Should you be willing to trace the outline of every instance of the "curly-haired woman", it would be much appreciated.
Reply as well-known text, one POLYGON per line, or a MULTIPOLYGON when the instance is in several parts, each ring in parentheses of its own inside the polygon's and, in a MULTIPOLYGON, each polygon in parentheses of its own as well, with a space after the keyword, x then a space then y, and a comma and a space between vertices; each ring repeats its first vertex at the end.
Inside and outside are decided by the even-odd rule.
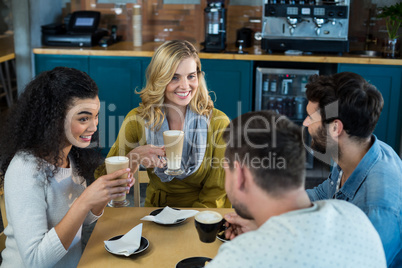
POLYGON ((18 102, 9 113, 9 118, 1 138, 1 172, 5 175, 0 184, 4 189, 8 225, 4 232, 7 236, 5 249, 2 253, 3 267, 76 267, 82 254, 81 235, 82 227, 98 219, 102 213, 104 208, 111 199, 124 195, 133 183, 133 178, 114 180, 119 176, 130 171, 123 169, 109 175, 102 176, 87 187, 87 179, 91 180, 90 174, 99 164, 100 157, 96 157, 92 149, 87 149, 97 129, 99 108, 98 89, 95 83, 87 74, 74 69, 58 67, 50 71, 43 72, 27 85, 18 102), (117 187, 122 184, 127 184, 127 187, 117 187))
MULTIPOLYGON (((146 167, 150 181, 147 187, 145 202, 145 206, 212 207, 231 207, 224 188, 224 171, 222 165, 222 161, 224 157, 225 145, 221 134, 229 123, 228 117, 222 112, 215 109, 207 89, 198 54, 195 48, 191 43, 181 40, 166 41, 156 51, 146 72, 147 84, 140 92, 142 102, 139 106, 128 113, 122 125, 117 139, 109 152, 108 156, 122 155, 127 156, 132 160, 133 167, 140 164, 146 167), (181 168, 185 172, 181 175, 173 176, 165 174, 165 152, 162 133, 167 130, 184 130, 184 141, 181 168)), ((95 177, 105 173, 104 165, 97 170, 95 177)))

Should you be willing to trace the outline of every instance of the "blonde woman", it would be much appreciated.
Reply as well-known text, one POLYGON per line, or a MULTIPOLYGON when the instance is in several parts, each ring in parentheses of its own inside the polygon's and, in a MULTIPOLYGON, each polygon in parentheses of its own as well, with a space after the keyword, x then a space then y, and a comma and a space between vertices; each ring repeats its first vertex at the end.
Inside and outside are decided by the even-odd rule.
MULTIPOLYGON (((145 206, 210 207, 231 207, 224 188, 224 176, 223 163, 225 144, 222 138, 222 134, 229 122, 228 116, 215 108, 209 95, 197 51, 191 43, 182 40, 166 41, 156 51, 146 72, 147 85, 139 92, 142 102, 139 106, 128 113, 123 123, 116 141, 107 156, 126 155, 131 159, 133 171, 141 164, 146 167, 150 180, 146 193, 145 206), (166 175, 163 170, 166 170, 165 151, 162 133, 167 130, 184 130, 184 140, 181 167, 184 173, 177 176, 166 175)), ((96 177, 105 173, 104 167, 99 167, 96 177)))

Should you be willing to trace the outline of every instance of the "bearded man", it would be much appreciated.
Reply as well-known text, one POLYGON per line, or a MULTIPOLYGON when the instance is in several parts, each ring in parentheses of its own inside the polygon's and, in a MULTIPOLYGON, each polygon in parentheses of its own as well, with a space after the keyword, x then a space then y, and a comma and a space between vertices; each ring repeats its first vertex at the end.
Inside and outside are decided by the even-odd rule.
POLYGON ((227 144, 225 155, 225 190, 237 214, 250 222, 255 222, 257 228, 239 236, 221 246, 217 255, 206 267, 211 268, 278 267, 373 267, 377 268, 386 266, 385 255, 379 236, 365 214, 357 206, 342 200, 323 200, 311 202, 305 190, 305 151, 300 127, 284 116, 279 115, 272 111, 258 111, 244 114, 233 120, 223 136, 227 144))
MULTIPOLYGON (((366 214, 379 234, 385 251, 388 267, 402 267, 402 161, 392 148, 378 139, 373 133, 381 113, 384 102, 381 94, 376 87, 357 74, 349 72, 345 72, 327 76, 311 76, 306 87, 306 95, 308 100, 307 111, 307 116, 303 123, 312 137, 312 147, 315 157, 324 161, 333 160, 335 164, 327 180, 313 189, 306 190, 311 201, 330 199, 344 200, 357 206, 366 214)), ((234 213, 224 216, 231 225, 225 234, 229 238, 233 238, 237 235, 257 228, 256 223, 234 213)))
POLYGON ((371 84, 358 74, 348 72, 344 72, 329 76, 312 76, 306 87, 306 95, 308 100, 307 115, 303 125, 307 127, 312 139, 312 148, 318 158, 328 156, 334 160, 335 164, 328 179, 316 188, 307 190, 310 200, 337 199, 348 201, 356 205, 368 216, 381 238, 387 259, 388 267, 402 267, 402 164, 401 160, 392 148, 378 139, 373 133, 381 113, 384 103, 381 93, 371 84))

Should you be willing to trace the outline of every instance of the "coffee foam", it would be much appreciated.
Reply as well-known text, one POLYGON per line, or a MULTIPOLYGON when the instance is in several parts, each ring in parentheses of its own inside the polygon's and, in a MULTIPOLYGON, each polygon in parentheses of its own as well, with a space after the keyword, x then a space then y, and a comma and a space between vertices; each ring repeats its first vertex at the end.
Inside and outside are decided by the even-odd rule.
POLYGON ((205 211, 197 214, 196 213, 195 219, 199 222, 209 224, 220 222, 223 218, 219 213, 211 211, 205 211))
POLYGON ((106 162, 113 164, 125 163, 129 161, 130 160, 126 157, 122 156, 112 156, 114 157, 109 157, 104 161, 108 161, 106 162))
POLYGON ((164 131, 163 134, 167 136, 179 136, 184 134, 184 132, 183 131, 175 130, 170 130, 168 131, 164 131))

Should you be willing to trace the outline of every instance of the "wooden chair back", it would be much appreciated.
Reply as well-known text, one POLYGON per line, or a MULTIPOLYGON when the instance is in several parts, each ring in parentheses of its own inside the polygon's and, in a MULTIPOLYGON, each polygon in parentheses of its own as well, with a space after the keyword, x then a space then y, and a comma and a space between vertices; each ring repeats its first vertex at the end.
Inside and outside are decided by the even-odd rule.
POLYGON ((134 174, 135 181, 134 186, 133 193, 134 191, 133 197, 134 195, 134 207, 140 207, 140 198, 141 200, 140 191, 140 184, 144 183, 148 184, 149 183, 149 179, 148 174, 146 170, 138 170, 137 168, 137 170, 134 174))
POLYGON ((1 231, 0 236, 0 252, 4 250, 6 246, 5 244, 6 236, 3 231, 2 233, 1 231))
MULTIPOLYGON (((4 229, 5 229, 8 224, 7 217, 6 218, 5 202, 3 189, 0 189, 0 207, 2 220, 4 229)), ((0 252, 5 249, 5 243, 6 237, 3 230, 3 232, 0 233, 0 252)))

